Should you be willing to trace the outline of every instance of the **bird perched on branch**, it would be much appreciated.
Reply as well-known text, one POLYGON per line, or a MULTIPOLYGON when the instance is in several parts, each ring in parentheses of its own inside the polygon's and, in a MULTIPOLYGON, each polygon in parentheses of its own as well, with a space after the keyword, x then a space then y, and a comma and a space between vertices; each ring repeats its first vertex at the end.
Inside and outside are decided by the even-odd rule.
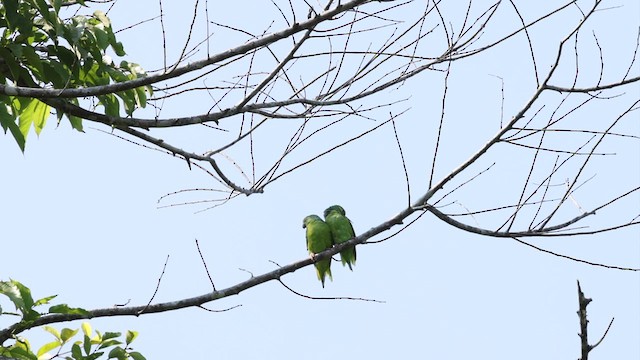
MULTIPOLYGON (((331 232, 334 244, 341 244, 355 237, 355 233, 351 221, 345 216, 346 214, 345 210, 339 205, 334 205, 324 210, 324 214, 325 220, 331 230, 331 232)), ((340 253, 343 266, 348 265, 351 271, 354 264, 355 266, 356 256, 356 250, 354 246, 343 249, 340 253)))
MULTIPOLYGON (((315 255, 332 247, 333 245, 331 230, 329 226, 318 215, 309 215, 303 219, 303 228, 306 228, 306 238, 307 248, 312 258, 315 260, 315 255)), ((317 261, 314 265, 316 269, 318 279, 321 281, 324 288, 326 274, 332 280, 332 274, 330 269, 331 261, 331 257, 317 261)))

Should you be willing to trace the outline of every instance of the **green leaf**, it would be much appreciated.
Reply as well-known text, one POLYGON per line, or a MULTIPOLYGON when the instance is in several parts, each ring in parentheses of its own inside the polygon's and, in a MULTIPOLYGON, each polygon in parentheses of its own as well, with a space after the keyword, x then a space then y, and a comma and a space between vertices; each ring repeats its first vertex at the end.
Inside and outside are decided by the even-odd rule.
POLYGON ((116 55, 121 56, 125 56, 126 54, 122 43, 113 41, 112 43, 111 41, 111 46, 116 54, 116 55))
MULTIPOLYGON (((45 38, 52 38, 57 40, 58 34, 57 30, 62 28, 59 23, 59 18, 55 17, 50 17, 51 22, 42 18, 37 18, 33 19, 34 30, 29 35, 28 39, 34 38, 38 33, 42 33, 46 34, 45 38)), ((38 36, 42 37, 43 35, 38 36)))
POLYGON ((92 328, 89 322, 83 322, 81 325, 82 330, 84 334, 85 335, 89 337, 92 335, 92 328))
POLYGON ((147 98, 146 91, 146 87, 137 87, 139 88, 135 88, 136 97, 136 101, 139 107, 144 108, 146 107, 147 98))
POLYGON ((0 281, 0 293, 6 296, 13 302, 17 309, 23 308, 24 306, 18 287, 14 283, 14 281, 0 281))
POLYGON ((83 347, 85 352, 85 354, 89 355, 91 351, 91 347, 92 343, 90 337, 86 335, 84 335, 83 347))
MULTIPOLYGON (((35 130, 38 135, 46 123, 47 118, 50 114, 50 107, 47 105, 36 99, 20 98, 14 98, 12 104, 18 115, 18 124, 20 131, 24 137, 26 139, 32 124, 34 125, 35 130)), ((32 300, 30 300, 33 306, 32 300)))
POLYGON ((104 106, 106 115, 115 117, 119 117, 119 111, 120 109, 119 102, 115 96, 111 94, 107 94, 107 95, 98 96, 102 105, 104 106))
MULTIPOLYGON (((82 119, 78 117, 68 114, 65 113, 59 110, 56 110, 56 114, 58 121, 58 127, 63 116, 66 116, 69 120, 72 127, 74 129, 80 132, 83 132, 82 119)), ((76 99, 71 99, 68 101, 74 104, 74 105, 78 105, 78 100, 76 99)))
POLYGON ((38 360, 37 356, 33 353, 27 348, 18 346, 21 343, 16 343, 15 345, 11 347, 9 351, 4 353, 3 356, 8 356, 12 358, 23 360, 38 360))
POLYGON ((18 0, 3 0, 2 3, 5 8, 5 14, 10 31, 14 31, 21 16, 18 13, 18 0))
POLYGON ((65 65, 70 69, 77 67, 78 59, 77 55, 72 51, 62 46, 56 46, 53 54, 57 55, 58 59, 65 65))
POLYGON ((58 304, 60 305, 55 305, 50 307, 49 309, 49 313, 71 314, 84 316, 86 317, 90 316, 90 312, 84 309, 80 308, 72 308, 70 307, 66 304, 58 304))
POLYGON ((24 313, 23 316, 23 321, 28 323, 41 317, 41 314, 36 311, 32 309, 30 309, 24 313))
POLYGON ((49 9, 50 9, 48 4, 43 0, 35 0, 36 6, 40 13, 47 21, 51 22, 51 15, 49 9))
POLYGON ((71 351, 73 359, 79 360, 83 359, 80 346, 77 344, 73 344, 72 347, 71 351))
POLYGON ((35 104, 34 111, 35 117, 34 122, 36 134, 39 135, 42 130, 43 129, 50 114, 50 106, 37 100, 31 103, 35 104))
POLYGON ((83 130, 82 119, 76 116, 71 115, 67 115, 71 124, 72 128, 80 132, 84 132, 83 130))
POLYGON ((97 341, 102 342, 103 337, 102 333, 98 330, 96 330, 96 337, 95 335, 94 340, 99 340, 97 341))
POLYGON ((93 360, 97 359, 102 356, 103 352, 98 352, 94 353, 85 357, 86 360, 93 360))
POLYGON ((141 353, 137 352, 130 352, 129 355, 135 360, 146 360, 146 359, 141 353))
POLYGON ((34 306, 40 306, 38 305, 48 304, 50 300, 56 297, 57 297, 57 295, 54 295, 50 296, 40 299, 35 302, 34 306))
POLYGON ((54 87, 59 88, 66 87, 69 76, 69 73, 61 63, 57 61, 53 60, 47 60, 41 63, 43 70, 42 75, 42 82, 50 82, 54 87))
POLYGON ((50 326, 43 326, 44 330, 52 334, 56 339, 61 340, 60 332, 57 329, 50 326))
POLYGON ((93 16, 101 22, 106 27, 111 27, 111 23, 109 18, 107 17, 105 13, 99 10, 98 10, 93 13, 93 16))
POLYGON ((86 59, 84 64, 82 67, 82 71, 79 77, 79 80, 84 82, 89 85, 107 85, 110 81, 110 77, 105 72, 100 69, 100 67, 93 59, 89 58, 90 59, 86 59))
POLYGON ((104 340, 100 345, 98 348, 98 349, 102 349, 113 346, 122 344, 122 342, 116 339, 111 339, 107 340, 104 340))
POLYGON ((37 353, 38 359, 45 358, 40 356, 47 353, 49 351, 61 346, 62 344, 60 341, 56 340, 53 341, 46 344, 41 347, 40 348, 37 353))
POLYGON ((30 344, 28 340, 21 337, 17 337, 16 340, 16 341, 11 347, 12 350, 19 349, 23 349, 29 352, 31 352, 30 344))
POLYGON ((32 124, 33 124, 33 117, 27 116, 19 116, 18 122, 18 126, 22 135, 23 135, 25 139, 25 141, 27 137, 32 124))
POLYGON ((75 330, 67 328, 63 328, 61 332, 61 338, 62 342, 67 342, 67 341, 78 333, 79 329, 75 329, 75 330))
POLYGON ((103 30, 97 27, 93 27, 90 31, 94 36, 96 40, 96 43, 101 50, 104 50, 109 46, 108 37, 107 33, 103 30))
POLYGON ((110 351, 108 355, 108 359, 115 358, 122 360, 125 360, 127 357, 126 351, 120 347, 115 347, 110 351))
POLYGON ((31 295, 30 289, 19 282, 14 280, 12 280, 12 284, 13 282, 19 291, 21 298, 25 307, 26 308, 30 309, 33 307, 34 303, 33 299, 31 295))
POLYGON ((121 91, 115 94, 122 99, 125 108, 125 112, 129 115, 132 115, 136 108, 136 100, 135 91, 131 90, 121 91))
POLYGON ((130 78, 120 70, 113 68, 107 68, 107 71, 110 77, 116 82, 122 82, 130 80, 130 78))
POLYGON ((62 4, 62 0, 53 0, 53 4, 54 10, 56 14, 59 13, 62 4))
POLYGON ((8 282, 4 281, 0 281, 0 293, 8 297, 22 314, 22 321, 28 322, 36 319, 40 317, 40 314, 32 309, 33 305, 34 305, 29 288, 17 281, 13 280, 8 282))
POLYGON ((66 26, 64 34, 65 39, 72 45, 76 45, 80 40, 84 34, 85 29, 87 21, 87 17, 80 15, 73 17, 71 23, 66 26))
POLYGON ((126 333, 126 345, 127 345, 131 344, 138 336, 140 334, 136 331, 133 331, 129 330, 126 333))
POLYGON ((13 54, 16 59, 18 59, 21 57, 22 57, 23 52, 23 48, 21 44, 15 43, 11 43, 7 45, 7 47, 13 54))
POLYGON ((29 36, 25 42, 30 45, 36 43, 44 43, 48 41, 49 40, 49 36, 46 32, 40 31, 33 33, 30 37, 29 36))
MULTIPOLYGON (((39 73, 43 73, 43 61, 40 57, 35 51, 33 47, 29 46, 25 46, 22 50, 22 53, 27 63, 31 68, 39 73)), ((44 80, 45 79, 39 79, 44 80)))
POLYGON ((106 340, 116 338, 121 336, 121 333, 117 332, 106 332, 104 333, 106 334, 102 335, 103 340, 106 340))
POLYGON ((8 112, 5 105, 0 100, 0 123, 6 134, 7 129, 10 131, 16 142, 20 148, 23 153, 25 149, 26 137, 21 133, 19 128, 15 121, 17 119, 13 115, 8 112))
POLYGON ((5 65, 9 67, 10 77, 14 82, 19 78, 21 71, 21 67, 17 60, 16 60, 14 55, 9 49, 4 47, 0 47, 0 58, 2 58, 5 65))

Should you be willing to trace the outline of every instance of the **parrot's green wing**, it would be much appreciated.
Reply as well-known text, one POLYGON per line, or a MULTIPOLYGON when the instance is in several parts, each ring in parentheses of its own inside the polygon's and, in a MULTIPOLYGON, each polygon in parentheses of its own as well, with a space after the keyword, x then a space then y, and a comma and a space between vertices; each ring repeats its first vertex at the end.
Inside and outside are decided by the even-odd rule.
MULTIPOLYGON (((306 228, 306 235, 307 249, 312 256, 328 249, 332 247, 333 245, 331 230, 327 224, 317 215, 309 215, 303 219, 303 228, 306 228)), ((318 278, 322 283, 324 288, 325 278, 327 274, 332 281, 332 274, 330 269, 331 261, 331 257, 318 261, 314 264, 318 278)))
MULTIPOLYGON (((328 208, 324 211, 325 221, 330 227, 334 243, 339 244, 347 241, 355 236, 355 232, 349 219, 345 216, 346 214, 345 210, 340 205, 335 205, 328 208)), ((342 264, 344 265, 348 265, 351 271, 354 264, 355 266, 356 256, 356 251, 355 247, 349 247, 340 252, 342 264)))

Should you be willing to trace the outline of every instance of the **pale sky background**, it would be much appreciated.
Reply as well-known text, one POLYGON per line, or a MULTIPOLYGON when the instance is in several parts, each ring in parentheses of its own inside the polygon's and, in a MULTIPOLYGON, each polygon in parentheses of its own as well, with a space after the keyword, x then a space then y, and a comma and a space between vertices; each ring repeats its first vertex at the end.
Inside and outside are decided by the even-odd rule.
MULTIPOLYGON (((155 303, 206 294, 211 288, 194 243, 197 238, 218 290, 248 279, 247 270, 257 275, 276 269, 270 260, 285 265, 307 257, 301 219, 336 203, 343 205, 358 234, 388 219, 407 206, 406 185, 392 128, 388 126, 269 185, 263 194, 238 197, 223 206, 199 213, 203 206, 157 208, 161 195, 182 189, 215 187, 214 181, 199 170, 189 171, 184 161, 144 149, 101 132, 105 127, 85 121, 85 135, 71 130, 66 120, 57 129, 53 117, 38 139, 32 132, 24 156, 9 135, 0 137, 2 180, 0 263, 0 280, 16 279, 31 288, 35 299, 58 293, 54 302, 93 310, 131 301, 130 305, 145 305, 154 291, 166 257, 170 257, 155 303)), ((218 314, 192 309, 143 316, 91 320, 94 330, 141 332, 133 347, 150 359, 325 359, 329 358, 408 359, 577 359, 579 355, 576 279, 581 281, 584 293, 595 300, 588 306, 591 344, 597 341, 613 316, 615 320, 606 340, 590 354, 593 359, 640 359, 640 274, 590 266, 545 254, 510 240, 473 235, 450 226, 428 214, 397 236, 382 243, 358 246, 358 261, 352 273, 334 261, 334 280, 322 288, 310 266, 285 276, 282 281, 303 294, 321 297, 346 296, 380 300, 385 303, 339 300, 310 300, 296 296, 274 281, 207 305, 210 309, 240 308, 218 314)), ((445 123, 435 179, 439 180, 469 157, 500 128, 501 76, 505 82, 504 120, 510 119, 535 92, 528 46, 522 34, 489 52, 454 63, 450 78, 445 123)), ((376 101, 412 97, 390 109, 395 113, 410 108, 397 122, 411 184, 412 201, 425 192, 440 112, 443 73, 432 72, 414 78, 398 90, 387 91, 376 101)), ((636 0, 606 2, 580 36, 580 87, 595 84, 601 66, 591 30, 595 29, 605 60, 603 84, 620 79, 630 64, 640 24, 640 6, 636 0)), ((507 144, 496 147, 434 200, 495 162, 495 167, 448 198, 457 202, 441 210, 457 214, 516 202, 533 153, 507 144)), ((593 159, 581 179, 593 177, 573 197, 587 211, 638 185, 640 178, 640 140, 611 136, 598 151, 617 154, 593 159)), ((640 268, 640 229, 635 227, 588 237, 525 239, 546 249, 592 262, 640 268)), ((271 3, 246 0, 209 4, 210 20, 258 33, 287 27, 271 3)), ((560 128, 604 129, 640 95, 640 88, 635 84, 607 94, 621 97, 589 103, 560 128)), ((130 60, 150 70, 162 68, 162 41, 157 20, 118 34, 130 60)), ((580 18, 574 7, 531 32, 540 72, 546 71, 554 59, 558 43, 580 18)), ((191 20, 192 2, 164 1, 169 61, 177 59, 191 20)), ((368 120, 352 118, 320 137, 286 163, 285 169, 378 123, 368 120)), ((278 119, 255 137, 259 171, 279 152, 294 127, 278 119)), ((157 1, 119 1, 108 14, 117 30, 159 14, 157 1)), ((230 134, 197 128, 153 133, 199 151, 216 148, 230 134)), ((640 198, 637 194, 579 223, 593 228, 627 222, 639 214, 640 198)), ((206 94, 166 100, 161 117, 196 115, 212 105, 206 94)), ((481 42, 486 43, 517 28, 519 21, 509 4, 503 4, 481 42)), ((573 151, 591 136, 555 132, 546 145, 573 151)), ((246 41, 212 25, 212 54, 246 41)), ((505 219, 504 213, 459 219, 471 225, 494 228, 505 219)), ((640 136, 640 117, 636 111, 621 121, 614 131, 640 136)), ((573 58, 569 55, 553 84, 571 85, 573 58)), ((539 116, 545 122, 564 95, 544 94, 546 107, 539 116)), ((23 333, 36 349, 51 338, 43 329, 23 333)), ((391 31, 389 27, 384 36, 360 37, 354 48, 365 49, 369 42, 379 45, 391 31)), ((574 175, 578 162, 557 176, 553 194, 563 193, 562 179, 574 175)), ((530 22, 546 10, 520 6, 521 15, 530 22)), ((555 221, 565 221, 581 213, 569 203, 555 221)), ((228 152, 246 170, 249 163, 245 149, 228 152)), ((194 30, 194 41, 201 41, 206 29, 202 12, 194 30)), ((413 20, 421 1, 393 15, 413 20)), ((441 8, 457 25, 463 13, 453 5, 441 8)), ((196 86, 215 85, 227 80, 214 74, 196 86)), ((442 38, 434 35, 421 46, 436 46, 442 38)), ((390 108, 374 114, 378 122, 385 120, 390 108)), ((550 169, 556 155, 547 155, 543 163, 550 169)), ((473 4, 476 15, 488 6, 479 2, 473 4)), ((533 184, 546 176, 542 169, 534 174, 533 184)), ((16 320, 2 315, 0 328, 16 320)), ((11 303, 0 297, 3 308, 11 311, 11 303)), ((207 199, 212 195, 202 191, 194 198, 207 199)), ((81 322, 54 325, 78 328, 81 322)), ((574 96, 571 105, 588 97, 574 96)), ((206 56, 203 48, 192 60, 206 56)), ((220 122, 231 127, 234 118, 220 122)), ((138 115, 154 116, 151 109, 138 115)), ((638 76, 638 63, 630 74, 638 76)), ((371 3, 367 9, 385 6, 371 3)), ((561 113, 572 107, 564 104, 561 113)))

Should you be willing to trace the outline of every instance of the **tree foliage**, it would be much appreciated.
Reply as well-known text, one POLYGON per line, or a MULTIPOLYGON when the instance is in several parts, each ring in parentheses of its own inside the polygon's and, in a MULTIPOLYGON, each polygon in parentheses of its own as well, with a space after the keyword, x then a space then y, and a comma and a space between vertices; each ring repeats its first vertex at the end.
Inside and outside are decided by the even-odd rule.
MULTIPOLYGON (((29 340, 23 337, 16 337, 16 341, 9 347, 0 346, 0 359, 7 358, 26 360, 37 360, 47 356, 54 350, 58 349, 54 356, 63 356, 67 359, 82 360, 93 360, 101 357, 108 350, 107 358, 144 360, 144 356, 138 352, 131 349, 130 345, 138 336, 137 331, 127 331, 124 344, 120 339, 122 333, 110 332, 101 333, 97 330, 94 335, 91 325, 85 321, 81 327, 84 340, 72 341, 78 333, 79 329, 64 328, 60 330, 50 326, 46 326, 42 328, 53 336, 54 340, 43 345, 36 351, 31 347, 29 340), (65 345, 71 345, 70 354, 62 353, 65 345)), ((5 312, 0 307, 0 315, 17 315, 22 318, 16 325, 20 328, 27 329, 33 326, 34 322, 43 315, 36 308, 50 303, 56 296, 50 296, 34 301, 29 288, 16 280, 0 281, 0 294, 8 297, 20 314, 5 312)), ((49 307, 47 314, 58 314, 77 315, 86 318, 92 314, 82 308, 72 308, 65 304, 58 304, 49 307)))
MULTIPOLYGON (((89 15, 76 15, 64 20, 60 16, 61 8, 73 5, 59 0, 50 2, 42 0, 3 0, 0 9, 0 30, 2 34, 0 41, 0 84, 5 85, 0 98, 0 122, 6 133, 8 129, 23 152, 27 136, 32 127, 39 135, 51 111, 51 103, 31 97, 18 96, 10 90, 12 86, 63 90, 88 88, 136 79, 146 76, 141 66, 122 60, 118 66, 106 52, 111 49, 116 56, 125 56, 123 44, 117 41, 109 19, 101 10, 89 15)), ((121 91, 97 95, 98 104, 102 106, 106 115, 119 116, 123 107, 126 115, 131 115, 135 109, 146 105, 148 86, 121 91)), ((58 122, 65 114, 74 129, 82 131, 82 118, 57 110, 58 122)), ((70 99, 71 103, 77 105, 78 99, 70 99)))
MULTIPOLYGON (((16 308, 19 321, 0 332, 0 344, 12 338, 16 341, 0 355, 32 359, 68 344, 79 330, 46 328, 56 339, 35 352, 18 335, 30 328, 72 320, 166 312, 206 304, 273 280, 281 282, 283 276, 354 246, 379 243, 392 238, 428 214, 457 229, 489 237, 506 238, 548 254, 608 269, 638 271, 634 266, 598 263, 540 248, 524 239, 594 235, 639 225, 639 213, 607 218, 586 230, 582 224, 638 194, 640 186, 619 175, 620 184, 605 184, 608 191, 591 191, 589 207, 582 207, 576 199, 577 190, 591 181, 586 170, 609 155, 602 147, 620 139, 639 139, 622 125, 640 110, 640 97, 628 89, 640 82, 637 60, 639 43, 629 44, 626 63, 605 74, 606 47, 600 45, 596 17, 603 8, 602 0, 587 5, 572 0, 533 16, 523 15, 514 1, 462 6, 442 1, 327 1, 321 6, 304 1, 270 2, 280 22, 261 31, 210 21, 208 3, 196 1, 188 36, 171 62, 160 13, 164 57, 160 69, 146 72, 135 62, 111 60, 126 56, 107 15, 98 9, 87 16, 85 1, 3 0, 0 9, 0 123, 24 152, 27 136, 32 128, 40 135, 52 110, 60 123, 65 116, 76 130, 83 131, 83 121, 105 125, 108 132, 121 139, 177 157, 209 176, 213 185, 207 191, 220 195, 210 199, 179 200, 171 205, 207 204, 205 210, 222 205, 239 196, 264 193, 268 186, 357 141, 362 141, 381 128, 391 128, 406 187, 406 203, 393 216, 310 259, 294 262, 219 290, 211 279, 213 291, 185 299, 141 305, 86 310, 57 303, 41 314, 34 308, 48 304, 53 296, 34 301, 28 288, 16 281, 1 281, 0 290, 16 308), (476 131, 476 125, 489 117, 478 110, 477 119, 462 119, 449 115, 460 105, 450 99, 477 95, 455 91, 472 89, 477 84, 454 82, 455 66, 469 61, 482 65, 482 57, 518 37, 526 52, 518 58, 507 52, 504 62, 514 62, 527 79, 528 96, 505 111, 504 82, 500 113, 489 121, 491 132, 482 130, 482 143, 455 166, 443 168, 446 141, 462 147, 445 130, 476 131), (417 128, 429 120, 429 141, 421 140, 419 149, 412 152, 397 128, 408 112, 403 86, 413 81, 423 82, 421 98, 435 105, 433 113, 421 114, 411 124, 417 128), (483 176, 492 170, 496 152, 518 171, 507 170, 490 180, 507 184, 489 201, 484 198, 483 176), (534 40, 537 28, 561 14, 569 16, 556 43, 543 43, 544 56, 534 40), (477 208, 451 211, 453 194, 481 200, 477 208), (237 43, 221 49, 211 46, 211 25, 237 43), (180 127, 210 137, 202 142, 174 135, 180 127), (512 28, 498 26, 501 13, 508 11, 518 20, 512 28), (197 42, 194 28, 204 12, 206 31, 197 42), (601 68, 589 68, 581 59, 596 54, 601 68), (592 112, 605 112, 605 116, 585 121, 592 112), (400 10, 413 14, 414 18, 399 18, 400 10), (412 168, 423 174, 417 182, 412 168), (357 124, 344 131, 343 124, 357 124), (582 44, 589 40, 590 52, 582 44)), ((128 347, 136 333, 127 333, 123 348, 115 333, 93 333, 88 325, 82 325, 84 338, 70 346, 72 359, 94 359, 110 349, 109 358, 143 358, 128 347)), ((161 201, 193 193, 202 194, 200 189, 182 189, 163 197, 161 201)), ((584 330, 583 347, 589 344, 584 330)))

